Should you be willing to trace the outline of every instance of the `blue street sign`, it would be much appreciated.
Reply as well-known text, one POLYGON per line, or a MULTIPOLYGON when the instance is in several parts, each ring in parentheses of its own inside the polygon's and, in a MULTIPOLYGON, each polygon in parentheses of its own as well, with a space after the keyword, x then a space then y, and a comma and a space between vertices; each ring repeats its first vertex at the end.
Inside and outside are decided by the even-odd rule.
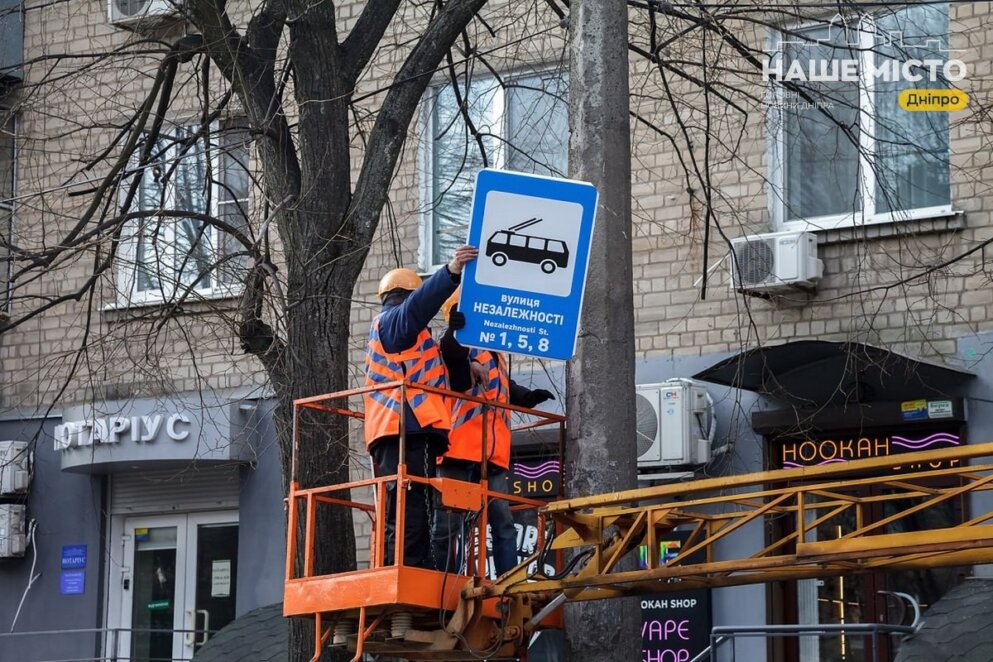
POLYGON ((479 248, 479 258, 468 264, 463 275, 459 310, 466 315, 466 326, 456 332, 456 338, 463 345, 552 359, 569 360, 575 351, 597 201, 597 190, 590 183, 503 171, 484 169, 477 174, 469 232, 468 243, 479 248))
POLYGON ((85 571, 79 571, 74 570, 70 571, 62 571, 60 581, 60 593, 63 595, 74 595, 83 594, 85 589, 85 571))
POLYGON ((87 545, 62 545, 61 569, 81 569, 86 567, 87 545))

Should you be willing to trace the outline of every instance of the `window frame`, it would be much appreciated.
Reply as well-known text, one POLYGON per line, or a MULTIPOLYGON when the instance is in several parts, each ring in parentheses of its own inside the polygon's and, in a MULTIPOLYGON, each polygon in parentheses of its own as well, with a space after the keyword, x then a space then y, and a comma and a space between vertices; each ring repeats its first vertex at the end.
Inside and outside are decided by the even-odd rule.
MULTIPOLYGON (((861 208, 850 213, 836 214, 807 218, 788 218, 786 190, 786 112, 784 106, 785 87, 771 80, 766 87, 769 109, 767 126, 769 173, 769 211, 773 226, 782 231, 817 231, 949 217, 956 214, 951 201, 951 182, 949 182, 949 204, 876 213, 876 201, 877 177, 870 160, 876 156, 875 145, 876 115, 874 104, 875 83, 866 74, 871 68, 864 63, 875 64, 876 33, 859 30, 858 56, 860 60, 858 87, 859 91, 859 117, 858 174, 861 208)), ((767 40, 770 53, 782 54, 783 37, 828 25, 823 22, 808 20, 792 24, 781 29, 769 28, 767 40)), ((950 150, 951 132, 949 127, 948 138, 950 150)))
MULTIPOLYGON (((197 300, 209 300, 233 298, 241 295, 244 289, 244 281, 224 282, 215 268, 211 270, 209 287, 198 287, 182 283, 180 272, 175 269, 181 261, 174 253, 172 263, 156 273, 163 274, 167 268, 174 273, 158 280, 167 287, 142 290, 138 289, 138 250, 142 226, 149 223, 161 223, 159 243, 175 248, 176 227, 184 220, 175 216, 162 217, 148 216, 126 221, 119 250, 120 260, 115 276, 117 299, 108 309, 161 305, 176 301, 178 297, 197 300)), ((224 132, 238 126, 239 120, 211 123, 208 133, 210 149, 210 171, 212 175, 209 213, 212 217, 221 219, 222 206, 241 205, 241 199, 223 200, 225 184, 224 180, 223 139, 224 132)), ((211 248, 210 260, 215 265, 222 256, 223 235, 221 229, 212 224, 206 224, 208 228, 201 237, 211 248)), ((164 194, 164 208, 171 211, 179 211, 175 170, 164 194)), ((244 219, 247 227, 251 194, 251 160, 250 141, 246 141, 245 166, 249 181, 244 200, 244 219)), ((175 163, 175 152, 181 148, 177 141, 167 147, 163 159, 168 164, 175 163)), ((177 132, 196 127, 195 123, 171 126, 170 131, 177 132)), ((126 195, 127 187, 123 185, 119 193, 121 203, 126 195)), ((133 201, 131 211, 138 211, 133 201)), ((191 156, 189 152, 181 158, 191 156)))
MULTIPOLYGON (((434 247, 434 202, 437 198, 435 189, 433 164, 434 164, 435 105, 437 90, 451 85, 451 79, 439 78, 429 86, 422 105, 420 121, 421 135, 426 137, 421 143, 419 154, 419 197, 417 265, 422 274, 430 274, 442 267, 445 262, 433 263, 434 247)), ((473 75, 470 81, 492 81, 495 86, 492 113, 497 119, 500 130, 496 140, 496 147, 490 155, 490 168, 502 169, 506 166, 509 151, 508 142, 510 115, 507 98, 508 88, 518 81, 530 78, 538 78, 557 73, 565 78, 568 91, 568 72, 564 66, 549 65, 540 68, 514 71, 500 74, 505 85, 500 85, 492 74, 473 75)))

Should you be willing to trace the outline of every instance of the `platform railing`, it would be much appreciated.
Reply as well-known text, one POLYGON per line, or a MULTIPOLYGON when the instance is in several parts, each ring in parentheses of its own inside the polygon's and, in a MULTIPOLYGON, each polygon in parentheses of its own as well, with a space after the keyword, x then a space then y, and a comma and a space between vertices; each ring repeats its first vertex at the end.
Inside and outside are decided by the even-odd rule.
MULTIPOLYGON (((400 416, 400 441, 398 470, 396 474, 372 477, 329 486, 301 488, 298 481, 299 423, 301 410, 308 409, 364 420, 364 412, 327 404, 332 401, 400 388, 400 400, 405 403, 408 391, 433 393, 450 399, 475 402, 484 406, 482 449, 487 449, 486 432, 489 428, 485 419, 500 410, 522 413, 535 419, 513 429, 519 431, 557 424, 559 428, 559 443, 558 454, 561 461, 564 446, 565 416, 492 401, 462 393, 401 381, 397 381, 324 395, 294 400, 293 439, 291 463, 291 481, 289 497, 286 580, 315 576, 313 566, 317 504, 342 506, 363 512, 373 523, 373 540, 370 546, 370 569, 387 566, 385 555, 385 503, 389 484, 422 484, 433 488, 439 497, 449 499, 453 507, 466 506, 478 499, 483 505, 494 498, 509 501, 512 511, 541 508, 545 501, 509 494, 489 489, 486 473, 487 461, 481 461, 480 492, 455 485, 461 482, 448 478, 426 478, 407 472, 404 416, 400 416), (304 508, 304 556, 302 572, 295 572, 300 505, 304 508), (361 488, 371 488, 375 495, 374 503, 370 504, 334 495, 361 488)), ((404 540, 406 491, 397 489, 394 526, 396 542, 404 540)), ((474 559, 479 574, 484 576, 487 553, 486 536, 481 535, 474 546, 466 546, 474 559)), ((403 545, 397 542, 395 549, 395 565, 403 565, 403 545)), ((478 530, 486 531, 486 507, 480 510, 478 530)), ((544 543, 544 529, 538 526, 539 546, 544 543)), ((560 485, 564 485, 564 463, 560 462, 560 485)))

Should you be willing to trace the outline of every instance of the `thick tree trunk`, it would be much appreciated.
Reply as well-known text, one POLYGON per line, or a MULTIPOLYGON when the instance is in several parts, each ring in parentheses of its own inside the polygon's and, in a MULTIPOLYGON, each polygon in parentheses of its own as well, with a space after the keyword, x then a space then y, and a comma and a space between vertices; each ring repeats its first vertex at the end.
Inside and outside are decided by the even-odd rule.
MULTIPOLYGON (((568 495, 577 497, 636 487, 636 469, 630 189, 630 131, 628 109, 627 8, 624 2, 604 2, 600 0, 576 0, 571 4, 570 47, 570 171, 574 178, 592 182, 600 192, 596 231, 593 238, 577 356, 567 366, 568 443, 567 448, 568 495)), ((640 660, 639 607, 636 599, 572 603, 566 607, 566 635, 570 661, 640 660)))
MULTIPOLYGON (((348 389, 350 302, 355 276, 352 265, 330 259, 326 252, 311 252, 311 258, 304 263, 291 258, 288 291, 293 293, 287 316, 287 346, 285 383, 278 387, 280 404, 277 414, 284 457, 284 477, 289 481, 293 399, 348 389), (306 269, 306 264, 323 266, 306 269)), ((299 441, 296 479, 303 488, 348 482, 349 478, 349 440, 347 420, 343 417, 308 409, 299 419, 299 441)), ((356 559, 352 513, 348 508, 319 506, 315 536, 314 569, 318 575, 355 569, 356 559)), ((294 618, 290 625, 290 661, 295 662, 310 660, 314 650, 314 630, 311 622, 294 618)), ((303 567, 303 526, 297 538, 297 567, 303 567)), ((351 658, 342 652, 336 655, 326 651, 323 660, 343 660, 351 658)))

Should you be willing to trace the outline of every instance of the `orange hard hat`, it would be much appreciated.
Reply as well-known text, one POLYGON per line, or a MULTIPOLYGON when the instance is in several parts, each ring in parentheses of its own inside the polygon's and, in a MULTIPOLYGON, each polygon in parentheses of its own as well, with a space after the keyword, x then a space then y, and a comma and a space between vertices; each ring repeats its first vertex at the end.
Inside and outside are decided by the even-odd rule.
POLYGON ((441 309, 443 313, 445 322, 448 323, 449 321, 451 309, 457 304, 461 293, 461 285, 455 291, 442 305, 441 309))
POLYGON ((402 289, 412 291, 418 288, 422 283, 422 279, 413 270, 406 268, 398 268, 387 272, 382 278, 378 287, 377 296, 381 296, 390 291, 396 289, 402 289))

